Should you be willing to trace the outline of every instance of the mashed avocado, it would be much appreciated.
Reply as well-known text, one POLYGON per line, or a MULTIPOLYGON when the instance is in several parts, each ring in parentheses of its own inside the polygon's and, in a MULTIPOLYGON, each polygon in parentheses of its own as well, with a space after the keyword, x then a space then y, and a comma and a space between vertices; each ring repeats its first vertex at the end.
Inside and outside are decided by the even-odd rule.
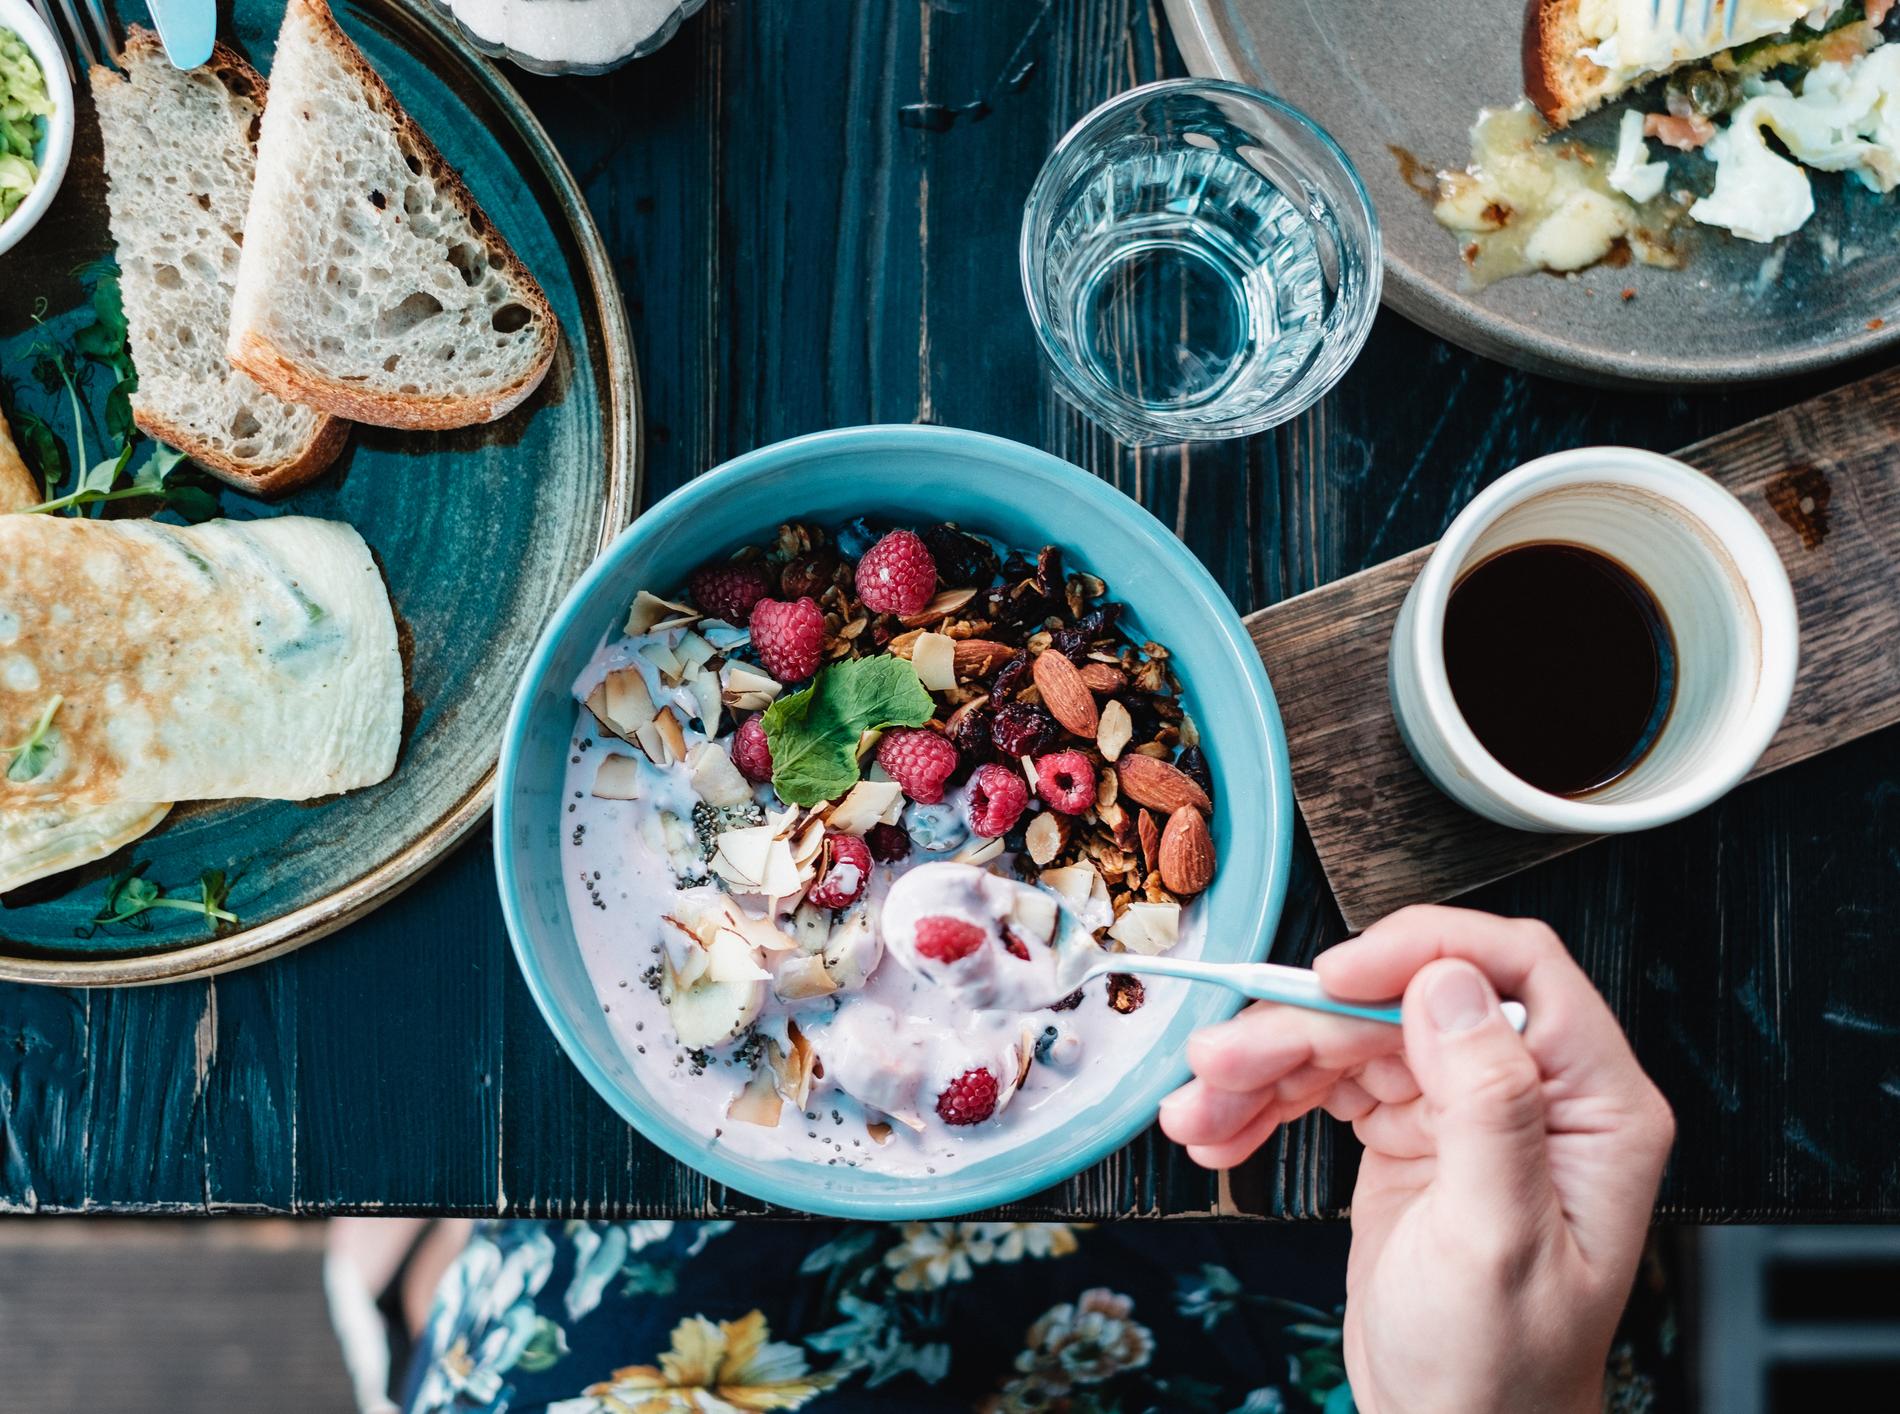
POLYGON ((33 153, 42 128, 40 120, 52 112, 42 73, 22 40, 10 30, 0 27, 0 222, 9 218, 39 177, 33 153))

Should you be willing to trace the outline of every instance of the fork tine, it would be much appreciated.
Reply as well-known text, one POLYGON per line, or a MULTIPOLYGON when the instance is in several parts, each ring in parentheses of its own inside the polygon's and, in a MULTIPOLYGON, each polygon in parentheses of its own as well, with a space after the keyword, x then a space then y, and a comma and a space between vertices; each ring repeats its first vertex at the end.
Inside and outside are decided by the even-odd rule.
POLYGON ((1726 9, 1724 21, 1724 31, 1725 39, 1732 39, 1736 29, 1738 6, 1735 0, 1726 0, 1726 9))
MULTIPOLYGON (((91 37, 75 11, 74 0, 57 0, 57 4, 65 23, 66 36, 76 59, 87 68, 101 61, 91 37)), ((74 74, 74 81, 79 82, 79 75, 74 74)))
POLYGON ((71 43, 64 33, 63 27, 49 8, 48 0, 29 0, 36 13, 59 44, 62 57, 70 80, 76 83, 78 79, 71 52, 71 43))
POLYGON ((81 0, 86 12, 86 16, 99 43, 100 52, 107 57, 108 61, 117 64, 122 58, 122 48, 115 33, 112 22, 105 8, 104 0, 81 0))

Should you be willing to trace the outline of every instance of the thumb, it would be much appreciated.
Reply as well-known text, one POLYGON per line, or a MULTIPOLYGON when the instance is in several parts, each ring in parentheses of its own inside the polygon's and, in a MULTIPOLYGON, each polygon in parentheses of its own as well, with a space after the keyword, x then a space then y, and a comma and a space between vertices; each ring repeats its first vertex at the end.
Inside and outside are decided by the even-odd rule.
POLYGON ((1549 1213, 1555 1195, 1549 1171, 1542 1078, 1537 1063, 1501 1011, 1498 996, 1486 976, 1468 961, 1447 959, 1430 962, 1416 974, 1404 993, 1403 1016, 1406 1057, 1431 1113, 1437 1156, 1434 1201, 1458 1224, 1502 1238, 1527 1236, 1549 1213))

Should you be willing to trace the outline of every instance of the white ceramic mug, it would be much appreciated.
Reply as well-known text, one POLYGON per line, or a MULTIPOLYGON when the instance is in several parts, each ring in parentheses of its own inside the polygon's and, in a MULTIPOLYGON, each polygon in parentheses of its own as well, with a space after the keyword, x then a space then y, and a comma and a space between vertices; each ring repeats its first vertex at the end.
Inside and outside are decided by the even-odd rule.
POLYGON ((1409 592, 1395 626, 1389 659, 1389 688, 1400 732, 1420 768, 1447 794, 1480 815, 1517 829, 1554 833, 1612 833, 1645 829, 1686 816, 1720 797, 1748 774, 1778 729, 1790 701, 1798 660, 1798 619, 1787 573, 1767 534, 1743 505, 1708 476, 1672 458, 1628 448, 1596 447, 1561 452, 1529 462, 1491 484, 1454 520, 1409 592), (1543 791, 1509 772, 1478 740, 1455 703, 1442 650, 1447 602, 1459 579, 1482 561, 1512 546, 1555 541, 1596 549, 1622 564, 1646 586, 1665 616, 1675 644, 1675 697, 1660 733, 1634 768, 1592 792, 1571 798, 1543 791))

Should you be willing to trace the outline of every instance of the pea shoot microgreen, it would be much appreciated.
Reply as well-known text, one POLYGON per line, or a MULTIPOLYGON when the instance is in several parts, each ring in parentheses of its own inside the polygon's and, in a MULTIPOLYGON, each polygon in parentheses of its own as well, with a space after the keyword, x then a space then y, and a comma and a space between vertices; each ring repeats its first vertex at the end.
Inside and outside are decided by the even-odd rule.
POLYGON ((7 779, 16 783, 28 782, 40 775, 52 754, 53 744, 49 738, 54 718, 63 703, 63 696, 56 694, 48 702, 25 740, 15 745, 0 748, 9 755, 9 763, 5 774, 7 779))
POLYGON ((226 908, 230 886, 222 870, 206 870, 199 877, 195 894, 188 889, 175 895, 145 877, 146 863, 138 863, 112 879, 101 912, 93 919, 96 925, 124 924, 149 930, 154 911, 168 910, 200 915, 213 932, 222 924, 238 925, 239 918, 226 908))
MULTIPOLYGON (((130 354, 116 266, 100 261, 76 273, 92 279, 91 316, 62 346, 47 333, 32 346, 32 373, 44 393, 68 405, 72 428, 71 444, 64 443, 46 418, 19 406, 17 396, 8 411, 24 455, 39 474, 47 499, 24 513, 84 515, 89 506, 128 500, 155 502, 193 524, 220 514, 213 482, 185 464, 184 453, 158 443, 136 468, 132 467, 142 438, 133 417, 130 400, 138 382, 130 354), (95 369, 111 379, 103 408, 104 444, 117 450, 95 461, 89 457, 87 428, 100 429, 88 416, 89 391, 95 369), (61 489, 76 472, 71 489, 61 489)), ((34 318, 45 330, 43 300, 34 318)))

